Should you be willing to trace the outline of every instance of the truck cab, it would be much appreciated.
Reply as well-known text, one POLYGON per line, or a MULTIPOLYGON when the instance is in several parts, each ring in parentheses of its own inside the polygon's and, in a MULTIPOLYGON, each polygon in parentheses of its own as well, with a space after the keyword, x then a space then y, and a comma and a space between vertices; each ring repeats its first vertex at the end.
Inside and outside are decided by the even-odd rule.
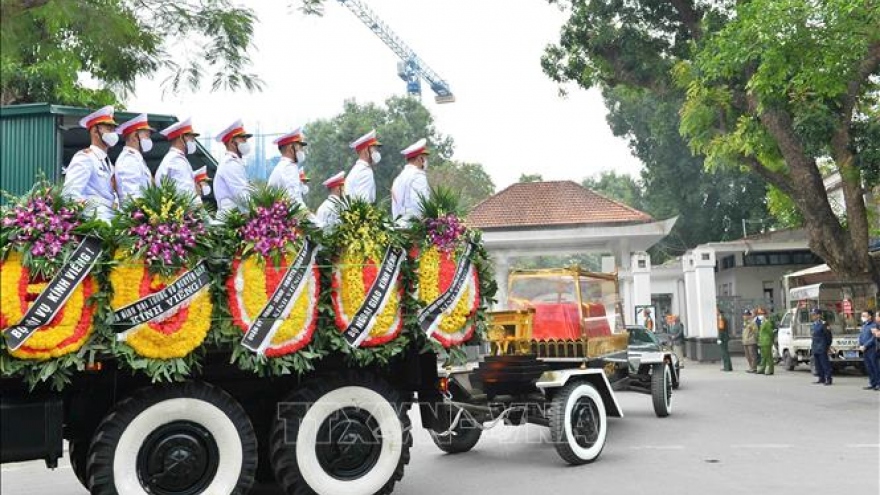
POLYGON ((810 309, 819 308, 822 312, 822 318, 832 332, 831 359, 833 367, 837 370, 850 366, 859 367, 862 362, 862 355, 858 345, 858 338, 860 327, 858 316, 863 309, 873 309, 876 305, 876 287, 869 283, 826 282, 790 289, 790 297, 793 307, 789 309, 780 322, 778 336, 779 350, 786 368, 791 371, 799 364, 811 364, 812 346, 810 309))

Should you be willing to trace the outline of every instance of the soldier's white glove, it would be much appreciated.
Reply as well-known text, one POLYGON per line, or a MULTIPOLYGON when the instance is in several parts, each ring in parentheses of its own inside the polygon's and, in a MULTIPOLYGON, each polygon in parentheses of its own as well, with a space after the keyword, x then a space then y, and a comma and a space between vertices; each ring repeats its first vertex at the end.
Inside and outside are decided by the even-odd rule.
POLYGON ((722 342, 719 338, 719 340, 717 340, 717 344, 720 345, 722 344, 722 342))

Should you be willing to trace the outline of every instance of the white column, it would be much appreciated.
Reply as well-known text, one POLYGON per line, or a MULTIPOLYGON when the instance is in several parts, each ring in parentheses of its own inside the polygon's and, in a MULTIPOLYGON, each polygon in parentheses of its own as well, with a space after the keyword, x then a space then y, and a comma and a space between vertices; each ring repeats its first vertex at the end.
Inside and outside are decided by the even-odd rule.
POLYGON ((500 310, 501 309, 507 309, 507 299, 508 281, 510 265, 509 257, 505 255, 495 253, 493 256, 495 271, 495 278, 498 288, 495 296, 497 301, 492 309, 500 310))
POLYGON ((613 256, 601 256, 601 273, 612 273, 616 271, 617 267, 616 258, 613 256))
POLYGON ((715 268, 716 262, 714 250, 696 249, 693 252, 693 257, 695 276, 696 295, 695 314, 698 333, 699 338, 717 338, 716 293, 715 268))
POLYGON ((684 323, 687 327, 689 337, 698 337, 696 310, 695 310, 697 301, 696 290, 696 276, 693 258, 693 253, 690 251, 682 256, 682 267, 684 275, 684 295, 685 301, 683 306, 684 310, 684 323))
MULTIPOLYGON (((633 280, 633 305, 651 305, 651 263, 649 255, 645 252, 633 252, 630 257, 631 261, 630 268, 633 280)), ((654 315, 656 319, 660 315, 654 315)))

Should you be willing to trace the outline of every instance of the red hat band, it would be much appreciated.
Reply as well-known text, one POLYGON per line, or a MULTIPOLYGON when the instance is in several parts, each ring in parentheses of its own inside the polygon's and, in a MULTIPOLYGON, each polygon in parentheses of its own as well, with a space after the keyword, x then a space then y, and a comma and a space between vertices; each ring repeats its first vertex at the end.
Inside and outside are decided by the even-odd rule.
POLYGON ((372 138, 358 145, 354 150, 358 152, 369 147, 377 144, 378 143, 378 139, 374 138, 372 138))

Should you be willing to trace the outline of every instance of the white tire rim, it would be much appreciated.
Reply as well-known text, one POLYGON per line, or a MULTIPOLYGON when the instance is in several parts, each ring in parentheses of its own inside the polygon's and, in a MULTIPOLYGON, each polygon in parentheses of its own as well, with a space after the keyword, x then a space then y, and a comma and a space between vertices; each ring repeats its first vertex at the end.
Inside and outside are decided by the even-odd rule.
POLYGON ((565 406, 564 422, 565 428, 565 440, 569 445, 574 454, 579 458, 586 461, 596 458, 602 451, 605 441, 607 432, 606 421, 606 413, 601 396, 597 390, 591 385, 583 384, 573 390, 569 396, 565 406), (587 448, 582 447, 576 440, 572 428, 572 416, 575 406, 579 399, 585 397, 592 400, 598 413, 598 421, 599 435, 595 442, 591 447, 587 448))
POLYGON ((403 429, 397 413, 392 404, 380 394, 368 388, 356 386, 348 386, 336 389, 319 398, 307 411, 300 424, 296 440, 296 458, 300 473, 310 488, 320 495, 368 495, 380 491, 395 474, 403 449, 403 429), (348 407, 358 408, 366 411, 376 419, 382 441, 380 454, 371 470, 359 478, 347 481, 338 479, 325 472, 318 460, 315 449, 319 429, 326 419, 339 410, 348 407))
POLYGON ((238 430, 230 418, 216 406, 206 401, 190 398, 175 398, 160 402, 149 407, 137 415, 126 427, 119 439, 113 457, 113 473, 116 492, 128 495, 150 495, 144 489, 137 474, 138 454, 146 438, 154 431, 163 425, 176 421, 190 421, 200 425, 211 433, 217 446, 219 454, 218 466, 213 479, 202 493, 232 493, 238 483, 243 464, 243 448, 238 430))

